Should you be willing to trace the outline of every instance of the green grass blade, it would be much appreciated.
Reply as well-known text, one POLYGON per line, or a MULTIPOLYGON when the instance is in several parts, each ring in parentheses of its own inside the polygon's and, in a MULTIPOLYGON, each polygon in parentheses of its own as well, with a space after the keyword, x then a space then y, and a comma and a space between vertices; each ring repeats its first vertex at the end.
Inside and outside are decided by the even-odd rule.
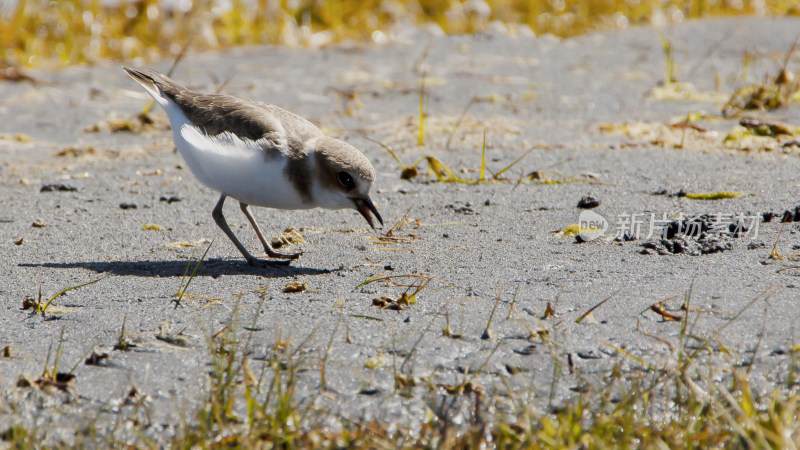
POLYGON ((499 179, 500 175, 510 169, 525 158, 525 157, 533 151, 533 148, 531 148, 521 156, 505 167, 496 173, 494 176, 495 179, 499 179))
POLYGON ((40 312, 41 312, 43 316, 47 308, 55 299, 61 296, 70 291, 96 283, 108 277, 108 275, 102 277, 92 281, 82 284, 66 288, 60 291, 54 295, 40 308, 40 312))
POLYGON ((211 247, 214 241, 212 240, 209 244, 205 251, 195 265, 193 270, 184 286, 182 280, 182 288, 179 290, 176 301, 176 306, 179 304, 186 292, 191 282, 195 276, 201 264, 205 258, 211 247))
POLYGON ((482 145, 482 155, 480 169, 479 182, 485 182, 486 158, 486 134, 484 129, 482 145))
POLYGON ((424 126, 425 116, 424 112, 425 90, 425 76, 423 76, 420 81, 419 108, 419 126, 417 146, 424 146, 424 126))

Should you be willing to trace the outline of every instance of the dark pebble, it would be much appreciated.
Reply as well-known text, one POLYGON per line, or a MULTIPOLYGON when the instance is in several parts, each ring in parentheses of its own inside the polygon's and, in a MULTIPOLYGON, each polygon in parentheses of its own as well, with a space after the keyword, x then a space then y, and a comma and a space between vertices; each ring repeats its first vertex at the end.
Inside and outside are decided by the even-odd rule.
POLYGON ((56 191, 61 192, 74 192, 78 191, 76 187, 70 186, 63 184, 49 184, 41 186, 40 192, 52 192, 56 191))
POLYGON ((119 207, 124 210, 132 209, 136 209, 138 208, 137 204, 133 203, 126 203, 124 202, 119 204, 119 207))
POLYGON ((590 209, 598 207, 600 204, 599 200, 591 196, 584 196, 578 201, 577 207, 583 209, 590 209))
POLYGON ((663 229, 662 233, 662 237, 667 239, 671 239, 675 237, 681 230, 681 223, 678 221, 672 221, 663 229))
POLYGON ((734 237, 739 237, 739 233, 746 233, 750 230, 742 219, 739 219, 734 222, 731 222, 728 227, 728 231, 733 234, 734 237))
POLYGON ((159 201, 166 202, 170 204, 174 202, 178 202, 182 200, 182 198, 177 196, 173 196, 167 197, 165 196, 161 196, 159 200, 159 201))
POLYGON ((532 355, 535 351, 536 347, 536 345, 530 345, 520 349, 511 349, 514 353, 526 356, 532 355))
POLYGON ((393 266, 392 266, 388 264, 384 266, 384 270, 385 270, 389 271, 394 270, 393 266))

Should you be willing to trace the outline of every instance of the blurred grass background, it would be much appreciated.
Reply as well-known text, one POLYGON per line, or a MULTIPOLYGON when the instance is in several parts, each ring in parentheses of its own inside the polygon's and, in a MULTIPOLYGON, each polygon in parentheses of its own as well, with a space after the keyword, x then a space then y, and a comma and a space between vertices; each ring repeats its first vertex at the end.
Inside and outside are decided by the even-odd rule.
POLYGON ((216 49, 239 45, 278 44, 293 47, 313 47, 346 40, 381 43, 392 40, 410 27, 421 26, 446 33, 472 33, 492 30, 513 34, 553 34, 564 38, 596 30, 618 29, 637 24, 651 24, 661 26, 691 18, 730 15, 800 15, 800 3, 796 0, 448 0, 90 0, 4 0, 0 5, 0 68, 27 66, 51 67, 94 62, 107 59, 128 60, 139 58, 147 60, 176 55, 188 44, 192 50, 216 49))

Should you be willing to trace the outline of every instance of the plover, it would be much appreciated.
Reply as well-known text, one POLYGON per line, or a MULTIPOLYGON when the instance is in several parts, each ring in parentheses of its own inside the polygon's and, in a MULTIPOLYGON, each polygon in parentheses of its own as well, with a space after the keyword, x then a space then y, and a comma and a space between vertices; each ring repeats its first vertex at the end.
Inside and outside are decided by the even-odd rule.
POLYGON ((287 264, 301 254, 280 254, 271 248, 249 209, 249 205, 292 210, 320 207, 330 209, 355 208, 374 229, 372 213, 383 226, 383 221, 369 195, 376 174, 370 162, 358 149, 343 141, 324 135, 320 129, 304 118, 268 103, 226 95, 197 93, 180 85, 168 77, 153 70, 124 67, 125 72, 141 85, 167 113, 176 147, 198 180, 221 194, 212 214, 213 219, 244 257, 250 265, 287 264), (223 205, 227 197, 237 200, 242 211, 254 229, 268 256, 278 260, 260 260, 251 255, 233 233, 222 214, 223 205))

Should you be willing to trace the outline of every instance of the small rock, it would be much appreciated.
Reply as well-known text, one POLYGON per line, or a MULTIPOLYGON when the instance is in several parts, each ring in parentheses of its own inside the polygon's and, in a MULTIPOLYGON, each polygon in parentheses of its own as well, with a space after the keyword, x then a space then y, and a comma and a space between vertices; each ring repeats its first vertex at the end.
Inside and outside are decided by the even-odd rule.
POLYGON ((598 207, 600 205, 600 201, 594 197, 590 196, 584 196, 578 201, 577 207, 581 209, 590 209, 598 207))
POLYGON ((40 188, 40 192, 52 192, 56 191, 61 192, 76 192, 78 188, 70 186, 63 184, 58 183, 56 184, 50 184, 44 185, 40 188))
POLYGON ((536 345, 529 345, 521 349, 511 349, 514 353, 526 356, 532 355, 535 351, 536 347, 536 345))
POLYGON ((623 242, 623 241, 627 242, 632 241, 636 239, 636 236, 630 231, 625 231, 622 236, 618 236, 613 239, 617 242, 623 242))
POLYGON ((681 223, 677 221, 671 221, 662 231, 662 237, 667 239, 671 239, 675 237, 681 230, 681 223))
POLYGON ((42 228, 46 226, 46 225, 43 221, 39 220, 37 220, 32 223, 32 227, 37 228, 42 228))
POLYGON ((169 204, 176 202, 182 201, 182 198, 177 196, 173 196, 167 197, 165 196, 161 196, 159 200, 159 201, 168 203, 169 204))
POLYGON ((531 370, 524 367, 516 365, 506 364, 505 368, 510 375, 515 375, 521 373, 529 372, 531 370))
POLYGON ((91 354, 85 361, 85 365, 100 365, 102 361, 108 358, 110 356, 106 353, 98 350, 94 350, 91 354))
POLYGON ((384 266, 384 270, 385 270, 389 271, 394 270, 393 266, 389 264, 388 264, 384 266))
POLYGON ((306 283, 302 283, 294 281, 287 283, 283 290, 284 293, 296 293, 306 291, 307 287, 306 283))
POLYGON ((136 209, 138 208, 137 204, 133 203, 130 203, 124 202, 119 204, 119 207, 124 210, 132 209, 136 209))

